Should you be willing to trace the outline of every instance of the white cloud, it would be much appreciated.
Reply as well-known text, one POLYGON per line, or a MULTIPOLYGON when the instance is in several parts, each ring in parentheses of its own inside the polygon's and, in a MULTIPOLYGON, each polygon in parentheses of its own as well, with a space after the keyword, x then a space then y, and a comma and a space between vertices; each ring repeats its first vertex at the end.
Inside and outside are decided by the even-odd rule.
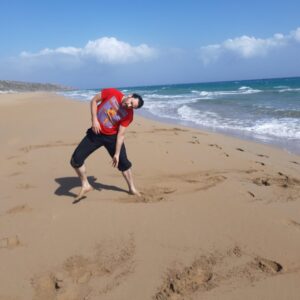
POLYGON ((294 31, 292 31, 290 35, 292 39, 294 39, 298 42, 300 42, 300 27, 298 28, 294 31))
POLYGON ((104 37, 93 41, 89 41, 83 48, 67 47, 61 47, 54 49, 46 48, 36 53, 23 52, 19 55, 23 58, 40 58, 40 59, 51 56, 59 56, 63 55, 76 58, 81 60, 90 59, 95 59, 98 63, 111 64, 123 64, 135 62, 152 58, 157 55, 157 51, 145 44, 142 44, 138 46, 133 46, 125 42, 120 41, 113 37, 104 37))
POLYGON ((56 49, 52 49, 46 48, 37 53, 31 53, 24 51, 19 55, 22 57, 40 57, 50 55, 60 54, 73 55, 75 56, 80 54, 81 50, 82 49, 71 47, 60 47, 56 49))
POLYGON ((246 35, 226 40, 220 44, 210 45, 201 47, 200 52, 200 59, 206 64, 217 61, 222 55, 231 53, 240 57, 244 58, 248 58, 267 55, 271 51, 276 48, 283 47, 288 45, 293 42, 300 42, 300 28, 298 28, 294 31, 290 32, 287 36, 280 33, 275 34, 270 38, 263 39, 254 37, 250 37, 246 35))
POLYGON ((96 58, 98 62, 103 63, 123 63, 134 62, 140 60, 151 58, 155 54, 155 50, 144 44, 134 47, 127 43, 119 41, 115 38, 109 38, 105 37, 94 41, 89 41, 83 50, 83 55, 91 56, 96 58))
POLYGON ((209 45, 205 47, 202 47, 200 51, 200 57, 202 60, 204 64, 209 64, 210 62, 214 62, 218 59, 222 52, 223 51, 221 45, 217 45, 209 45))

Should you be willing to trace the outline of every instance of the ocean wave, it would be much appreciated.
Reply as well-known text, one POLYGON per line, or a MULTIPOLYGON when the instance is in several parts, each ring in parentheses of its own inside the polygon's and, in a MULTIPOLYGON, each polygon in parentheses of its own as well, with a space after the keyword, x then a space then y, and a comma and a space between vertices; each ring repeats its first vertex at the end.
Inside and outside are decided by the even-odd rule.
POLYGON ((195 124, 204 126, 209 127, 218 127, 219 125, 219 121, 218 121, 220 118, 218 114, 214 112, 208 111, 203 111, 195 110, 191 108, 186 105, 184 105, 179 108, 177 112, 181 120, 191 122, 195 124))
POLYGON ((96 95, 99 91, 95 90, 73 90, 75 91, 58 92, 57 94, 67 97, 77 100, 84 101, 89 101, 93 98, 92 97, 96 95))
POLYGON ((0 90, 0 94, 5 94, 18 93, 18 91, 10 90, 3 90, 5 91, 0 90))
POLYGON ((193 90, 190 92, 193 93, 203 97, 206 97, 210 95, 210 92, 205 91, 201 91, 193 90))
POLYGON ((274 86, 275 89, 286 89, 290 87, 288 86, 281 85, 277 86, 274 86))
POLYGON ((191 96, 189 95, 163 95, 157 94, 153 93, 155 94, 150 94, 144 95, 145 98, 152 99, 170 99, 187 98, 191 96))
POLYGON ((296 139, 300 139, 300 125, 298 120, 289 118, 282 118, 280 119, 271 119, 256 121, 258 122, 254 125, 250 127, 244 129, 258 134, 271 136, 283 138, 296 139))
POLYGON ((300 139, 300 123, 298 119, 292 118, 271 118, 260 120, 252 121, 254 120, 237 119, 225 118, 214 112, 210 111, 198 111, 193 109, 186 105, 184 105, 178 109, 178 114, 181 120, 190 122, 197 125, 209 128, 215 129, 240 131, 246 131, 250 133, 254 134, 259 137, 260 136, 263 138, 279 138, 296 139, 300 139))
POLYGON ((165 100, 160 100, 150 101, 146 99, 145 98, 144 109, 145 109, 155 116, 163 117, 173 119, 177 119, 178 117, 177 110, 181 107, 185 105, 196 103, 199 99, 197 98, 190 98, 186 99, 182 99, 172 100, 173 99, 165 100))
POLYGON ((300 92, 300 88, 287 88, 279 90, 280 93, 289 92, 300 92))
POLYGON ((206 97, 218 97, 226 95, 238 95, 251 94, 258 93, 262 92, 262 90, 254 89, 246 87, 242 87, 235 91, 234 90, 226 91, 211 91, 213 92, 205 91, 201 91, 193 90, 190 92, 198 94, 199 96, 206 97))
POLYGON ((243 91, 242 94, 251 94, 263 92, 262 90, 250 89, 243 91))

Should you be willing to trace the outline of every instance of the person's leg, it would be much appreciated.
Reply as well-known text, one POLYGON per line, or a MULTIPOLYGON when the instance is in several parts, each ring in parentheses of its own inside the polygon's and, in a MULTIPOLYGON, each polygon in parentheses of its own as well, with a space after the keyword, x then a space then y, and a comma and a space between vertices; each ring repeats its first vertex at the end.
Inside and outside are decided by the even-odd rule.
POLYGON ((102 146, 102 144, 99 140, 95 138, 94 133, 89 129, 87 132, 87 134, 83 139, 75 150, 73 154, 70 162, 75 171, 79 177, 81 181, 81 189, 76 199, 80 198, 90 191, 94 189, 93 188, 90 184, 87 177, 86 168, 84 162, 87 157, 97 149, 102 146))
POLYGON ((131 168, 127 169, 126 171, 122 171, 122 174, 126 181, 128 185, 129 191, 130 194, 134 195, 141 196, 141 195, 137 189, 136 189, 134 185, 132 173, 131 168))
MULTIPOLYGON (((131 169, 132 165, 130 161, 128 160, 126 150, 124 142, 121 148, 119 160, 118 169, 121 171, 124 178, 128 186, 129 192, 131 194, 140 196, 140 194, 138 191, 135 187, 133 180, 132 171, 131 169)), ((116 141, 116 136, 110 136, 105 139, 104 145, 111 157, 113 157, 115 153, 116 141)))
POLYGON ((82 166, 78 168, 74 168, 74 169, 79 177, 81 181, 81 189, 79 193, 76 197, 76 199, 79 199, 83 197, 88 192, 93 190, 93 188, 90 184, 87 177, 86 168, 85 164, 82 165, 82 166))

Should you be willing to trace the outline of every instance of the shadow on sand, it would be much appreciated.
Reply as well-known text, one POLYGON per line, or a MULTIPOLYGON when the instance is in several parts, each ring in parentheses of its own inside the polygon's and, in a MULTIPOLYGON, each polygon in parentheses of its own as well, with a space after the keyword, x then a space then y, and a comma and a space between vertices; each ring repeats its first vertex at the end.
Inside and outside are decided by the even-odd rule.
MULTIPOLYGON (((74 198, 76 198, 77 195, 75 193, 71 192, 72 189, 76 187, 80 187, 81 185, 80 179, 77 177, 63 177, 59 178, 54 179, 59 185, 57 189, 56 189, 54 193, 59 196, 68 196, 74 198)), ((113 185, 108 185, 100 183, 96 181, 98 179, 93 176, 89 176, 88 179, 91 185, 94 189, 99 191, 103 189, 104 190, 109 190, 128 193, 128 191, 124 189, 117 187, 113 185)), ((73 203, 74 205, 83 199, 87 197, 85 196, 82 197, 74 200, 73 203)))

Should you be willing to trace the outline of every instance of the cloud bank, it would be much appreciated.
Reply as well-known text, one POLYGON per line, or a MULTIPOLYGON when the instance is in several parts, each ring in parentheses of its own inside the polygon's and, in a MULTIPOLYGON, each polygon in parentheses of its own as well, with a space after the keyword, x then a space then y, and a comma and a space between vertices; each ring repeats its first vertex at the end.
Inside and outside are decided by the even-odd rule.
POLYGON ((54 49, 46 48, 36 53, 32 53, 24 51, 20 55, 21 58, 26 59, 45 60, 43 59, 54 59, 57 57, 73 58, 82 62, 86 60, 93 60, 98 63, 103 64, 125 64, 148 60, 155 57, 157 54, 157 50, 145 44, 142 44, 138 46, 133 46, 125 42, 119 40, 114 37, 104 37, 96 40, 90 41, 82 48, 68 47, 61 47, 54 49))
POLYGON ((25 51, 16 56, 4 58, 0 58, 1 78, 21 81, 54 82, 77 87, 114 86, 129 86, 168 83, 193 82, 242 79, 299 76, 300 64, 300 27, 286 34, 277 33, 266 39, 245 35, 224 40, 217 44, 205 46, 201 48, 189 49, 178 47, 155 48, 146 44, 132 44, 113 37, 102 37, 88 42, 76 47, 70 45, 66 47, 46 48, 36 51, 25 51))
POLYGON ((265 56, 270 52, 276 48, 285 47, 291 45, 291 44, 300 42, 300 27, 295 30, 290 32, 287 36, 280 33, 275 34, 270 38, 263 39, 254 37, 250 37, 245 35, 231 39, 226 40, 220 44, 209 45, 207 46, 201 47, 199 56, 203 63, 207 65, 207 64, 215 62, 223 56, 227 54, 232 54, 242 58, 246 59, 254 57, 265 56))

